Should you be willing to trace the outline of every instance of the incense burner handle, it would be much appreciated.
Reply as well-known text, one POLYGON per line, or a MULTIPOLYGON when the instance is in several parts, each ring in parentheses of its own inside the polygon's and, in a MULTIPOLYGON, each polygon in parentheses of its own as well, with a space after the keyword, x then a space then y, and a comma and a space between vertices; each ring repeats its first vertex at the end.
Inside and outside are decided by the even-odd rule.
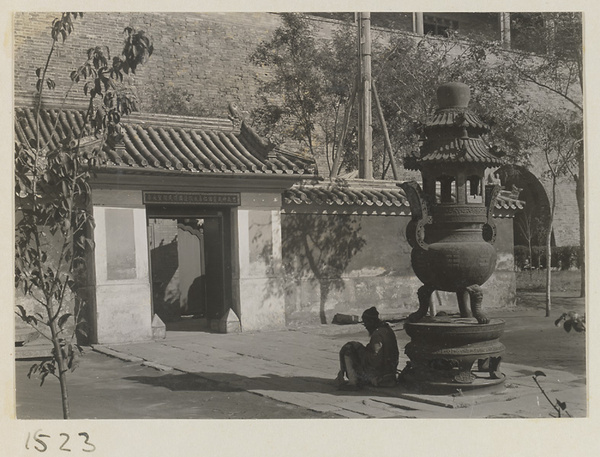
POLYGON ((483 239, 490 244, 494 244, 496 239, 497 231, 495 222, 493 216, 493 212, 502 186, 495 184, 485 186, 485 203, 487 210, 487 221, 483 227, 483 239))
POLYGON ((398 184, 403 190, 408 200, 411 210, 412 218, 407 227, 406 232, 407 240, 412 248, 419 248, 423 250, 428 250, 429 246, 425 241, 425 226, 432 223, 432 218, 430 214, 427 199, 423 191, 418 183, 414 181, 398 184))

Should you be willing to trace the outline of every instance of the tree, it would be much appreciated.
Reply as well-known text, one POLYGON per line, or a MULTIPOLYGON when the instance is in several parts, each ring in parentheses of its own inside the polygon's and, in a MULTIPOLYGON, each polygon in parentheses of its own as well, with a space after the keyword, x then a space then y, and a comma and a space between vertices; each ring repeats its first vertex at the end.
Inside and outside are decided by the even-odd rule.
MULTIPOLYGON (((524 210, 516 217, 514 223, 523 237, 527 242, 529 266, 533 269, 533 243, 537 243, 538 239, 546 239, 547 234, 546 231, 548 224, 541 215, 536 215, 534 209, 527 205, 524 210)), ((539 266, 539 259, 538 261, 538 268, 539 266)))
POLYGON ((259 81, 260 106, 252 112, 253 120, 261 134, 278 144, 294 140, 309 156, 325 158, 330 168, 336 150, 336 139, 339 135, 341 119, 351 94, 354 80, 353 68, 356 57, 351 51, 354 40, 348 40, 348 27, 338 30, 333 39, 317 39, 313 23, 301 14, 290 13, 282 15, 283 23, 274 33, 270 40, 259 45, 251 57, 251 62, 259 67, 267 69, 270 73, 267 79, 259 81))
POLYGON ((318 283, 319 287, 320 311, 320 323, 326 325, 327 321, 325 312, 327 299, 330 293, 335 290, 343 290, 345 286, 343 275, 354 256, 365 246, 366 240, 361 235, 360 219, 351 215, 340 215, 334 218, 326 215, 310 214, 296 214, 287 216, 286 235, 283 241, 283 249, 295 261, 291 264, 287 262, 284 267, 291 280, 308 272, 312 276, 310 280, 318 283))
POLYGON ((555 218, 557 185, 559 180, 569 175, 569 171, 578 161, 578 150, 577 143, 572 140, 573 135, 570 131, 573 127, 573 122, 577 126, 577 121, 572 118, 566 118, 558 113, 538 112, 532 112, 532 122, 539 127, 531 133, 534 135, 534 142, 540 146, 546 165, 544 173, 545 177, 549 179, 551 192, 549 197, 550 211, 547 219, 546 238, 546 317, 550 317, 551 307, 551 275, 552 254, 551 245, 553 224, 555 218))
MULTIPOLYGON (((569 114, 571 125, 567 132, 575 146, 576 162, 569 167, 568 174, 575 184, 579 214, 581 274, 581 285, 580 296, 585 296, 585 219, 583 109, 583 69, 582 26, 581 13, 573 12, 547 13, 538 13, 538 23, 514 24, 517 32, 523 42, 538 43, 539 54, 535 55, 519 52, 507 52, 497 45, 492 52, 499 57, 504 71, 516 74, 519 80, 561 100, 570 108, 573 114, 569 114)), ((549 109, 558 111, 565 110, 563 106, 554 106, 549 109)))
MULTIPOLYGON (((525 116, 526 95, 518 91, 517 76, 488 60, 490 44, 481 42, 460 40, 453 32, 446 38, 427 36, 417 38, 401 33, 390 32, 386 36, 374 34, 372 47, 374 82, 378 91, 384 117, 387 122, 396 160, 419 148, 420 125, 437 109, 436 90, 440 84, 453 80, 466 81, 472 88, 472 108, 489 124, 503 126, 491 132, 490 140, 511 159, 527 165, 527 157, 523 156, 522 132, 525 116), (512 110, 506 111, 507 100, 511 102, 512 110)), ((341 151, 344 155, 344 165, 347 170, 356 169, 358 162, 355 116, 350 116, 349 133, 343 144, 339 143, 345 111, 350 108, 357 65, 357 43, 356 26, 342 22, 330 38, 316 37, 316 31, 310 20, 299 14, 283 15, 283 23, 270 40, 260 45, 251 57, 252 63, 270 70, 265 81, 260 82, 261 106, 252 112, 261 133, 279 145, 290 138, 300 143, 314 158, 324 157, 330 169, 334 157, 341 151)), ((375 172, 384 180, 391 164, 384 150, 382 127, 373 122, 373 159, 375 172)))
MULTIPOLYGON (((435 93, 440 84, 453 80, 468 83, 472 94, 470 107, 492 130, 486 139, 491 147, 502 151, 506 164, 528 168, 541 160, 546 169, 545 152, 535 131, 549 132, 558 121, 570 127, 562 132, 568 135, 575 161, 570 161, 560 172, 561 177, 568 176, 575 182, 580 221, 580 246, 584 246, 584 213, 582 88, 581 16, 574 13, 543 13, 542 27, 530 20, 520 36, 543 44, 544 53, 540 55, 505 49, 501 43, 461 39, 450 30, 446 38, 430 36, 415 37, 400 33, 389 32, 386 40, 373 40, 373 77, 389 129, 395 157, 399 159, 418 150, 422 124, 437 107, 435 93), (562 121, 555 119, 560 112, 564 114, 562 121), (572 109, 564 110, 566 103, 572 109)), ((260 62, 272 70, 273 76, 263 87, 283 99, 283 106, 273 102, 267 111, 271 116, 256 116, 268 129, 277 126, 285 133, 285 121, 311 120, 304 123, 305 129, 292 129, 296 140, 315 145, 319 130, 315 128, 319 116, 332 121, 335 128, 340 125, 341 109, 329 110, 347 104, 356 61, 355 40, 350 38, 352 26, 342 25, 348 38, 342 41, 314 38, 314 31, 307 19, 294 14, 275 35, 272 41, 259 47, 258 56, 274 54, 277 58, 265 58, 260 62), (325 100, 327 81, 336 81, 335 77, 325 70, 333 61, 336 69, 334 75, 344 72, 352 77, 343 80, 343 84, 330 87, 344 87, 343 96, 334 104, 325 100), (309 116, 296 116, 304 110, 295 109, 289 100, 311 101, 307 94, 314 96, 309 116), (308 97, 294 99, 296 92, 308 97), (302 58, 295 57, 295 48, 302 58), (294 47, 289 43, 303 43, 294 47)), ((374 169, 385 179, 387 167, 381 144, 374 126, 374 169)), ((340 150, 328 149, 336 154, 343 150, 347 169, 356 164, 357 148, 351 136, 340 150)), ((322 144, 335 145, 341 129, 333 128, 322 144)), ((582 296, 585 288, 585 271, 582 263, 582 296)), ((310 147, 308 152, 318 158, 319 149, 310 147)))
POLYGON ((377 85, 380 90, 384 115, 389 124, 396 153, 400 157, 408 155, 419 148, 419 137, 422 125, 437 108, 436 90, 441 84, 451 81, 465 82, 471 89, 470 109, 493 128, 487 138, 490 145, 503 151, 507 163, 528 164, 529 156, 522 151, 528 151, 524 141, 524 126, 526 122, 526 95, 520 92, 515 74, 503 70, 494 59, 489 59, 489 43, 463 40, 451 33, 446 39, 429 35, 417 38, 398 33, 391 38, 389 48, 379 58, 374 73, 377 85))
POLYGON ((56 85, 47 72, 60 40, 64 41, 73 33, 75 19, 82 17, 83 13, 62 13, 61 17, 53 21, 51 31, 52 44, 44 66, 37 69, 37 105, 35 109, 36 130, 29 144, 17 143, 15 149, 15 184, 17 214, 15 256, 15 282, 18 289, 37 304, 37 310, 26 310, 24 306, 17 305, 17 315, 52 343, 52 358, 32 365, 28 375, 39 373, 42 385, 48 374, 57 377, 60 384, 63 416, 66 420, 70 415, 66 373, 76 368, 78 355, 82 351, 75 336, 86 337, 85 312, 87 300, 84 292, 87 272, 86 254, 94 245, 92 237, 94 222, 90 206, 90 184, 91 170, 103 162, 105 147, 110 147, 120 136, 120 118, 135 109, 134 100, 123 85, 123 74, 133 73, 152 53, 154 47, 144 32, 128 27, 124 29, 125 41, 122 54, 111 59, 109 49, 103 45, 88 49, 85 63, 71 73, 71 85, 65 93, 65 101, 73 85, 85 80, 83 91, 89 102, 79 131, 59 133, 58 122, 61 109, 50 132, 42 130, 42 106, 44 89, 54 90, 56 85))

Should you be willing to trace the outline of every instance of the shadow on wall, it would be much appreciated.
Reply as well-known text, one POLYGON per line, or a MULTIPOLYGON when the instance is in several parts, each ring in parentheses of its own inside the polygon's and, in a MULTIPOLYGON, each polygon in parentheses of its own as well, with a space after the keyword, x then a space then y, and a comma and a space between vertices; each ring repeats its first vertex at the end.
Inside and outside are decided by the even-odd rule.
POLYGON ((178 262, 177 241, 159 246, 151 250, 153 296, 154 312, 165 322, 169 322, 179 317, 179 298, 178 294, 169 293, 172 288, 172 282, 179 266, 178 262))
POLYGON ((319 306, 320 323, 327 324, 325 306, 330 292, 334 290, 341 290, 346 286, 342 277, 351 260, 366 244, 366 239, 360 235, 361 229, 360 223, 356 217, 348 215, 334 215, 290 214, 285 216, 285 223, 282 223, 282 245, 285 276, 293 279, 299 276, 309 277, 310 281, 319 285, 320 307, 319 306))

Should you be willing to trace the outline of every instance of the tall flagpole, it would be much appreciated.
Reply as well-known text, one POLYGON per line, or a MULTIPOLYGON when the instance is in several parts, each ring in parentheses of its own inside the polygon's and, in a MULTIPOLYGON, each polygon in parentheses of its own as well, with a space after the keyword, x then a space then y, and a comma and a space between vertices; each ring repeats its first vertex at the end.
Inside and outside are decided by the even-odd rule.
POLYGON ((371 62, 371 45, 370 22, 370 13, 359 13, 358 31, 359 35, 359 70, 360 78, 359 91, 360 95, 359 122, 359 178, 369 180, 373 180, 372 133, 372 108, 371 95, 372 85, 371 62))

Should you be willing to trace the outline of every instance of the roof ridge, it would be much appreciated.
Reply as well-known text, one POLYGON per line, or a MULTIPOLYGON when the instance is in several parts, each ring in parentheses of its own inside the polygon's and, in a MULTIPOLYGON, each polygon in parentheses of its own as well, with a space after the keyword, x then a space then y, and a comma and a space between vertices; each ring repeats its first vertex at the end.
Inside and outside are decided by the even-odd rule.
POLYGON ((122 123, 133 123, 140 124, 151 123, 153 127, 161 126, 162 127, 180 127, 188 129, 196 129, 200 130, 207 129, 223 131, 227 132, 234 131, 234 124, 230 119, 224 118, 201 117, 167 114, 140 112, 135 112, 123 117, 122 123))
POLYGON ((296 185, 299 187, 320 187, 332 185, 342 188, 347 187, 351 187, 355 189, 379 189, 383 188, 398 189, 398 184, 402 181, 384 180, 379 180, 375 179, 371 180, 365 180, 358 178, 334 178, 332 179, 326 178, 316 181, 304 181, 296 185))
MULTIPOLYGON (((157 115, 145 116, 138 115, 123 121, 122 138, 118 141, 105 144, 106 162, 100 166, 106 169, 116 168, 133 172, 143 170, 148 173, 157 173, 173 171, 180 173, 196 173, 200 172, 223 173, 238 173, 264 175, 273 173, 295 176, 309 176, 313 174, 312 162, 279 152, 272 154, 265 154, 258 143, 260 136, 249 142, 242 138, 243 134, 233 130, 231 122, 217 120, 209 125, 200 126, 195 118, 187 118, 188 123, 181 121, 187 119, 174 116, 157 115), (228 129, 218 128, 226 123, 228 129)), ((60 115, 52 108, 46 106, 41 112, 40 121, 40 137, 55 147, 56 142, 68 137, 75 128, 80 129, 83 124, 81 109, 63 109, 60 115)), ((36 136, 36 122, 32 107, 15 107, 14 127, 17 141, 28 145, 36 136)))
MULTIPOLYGON (((122 123, 135 124, 152 123, 152 127, 174 127, 176 126, 191 129, 209 129, 230 132, 236 130, 232 120, 224 117, 206 117, 156 113, 136 111, 122 117, 122 123)), ((41 110, 48 112, 53 110, 66 112, 83 111, 87 111, 88 105, 75 101, 69 101, 63 104, 61 100, 52 98, 50 99, 45 99, 41 110)), ((22 97, 15 97, 15 109, 33 109, 31 101, 22 97)))

